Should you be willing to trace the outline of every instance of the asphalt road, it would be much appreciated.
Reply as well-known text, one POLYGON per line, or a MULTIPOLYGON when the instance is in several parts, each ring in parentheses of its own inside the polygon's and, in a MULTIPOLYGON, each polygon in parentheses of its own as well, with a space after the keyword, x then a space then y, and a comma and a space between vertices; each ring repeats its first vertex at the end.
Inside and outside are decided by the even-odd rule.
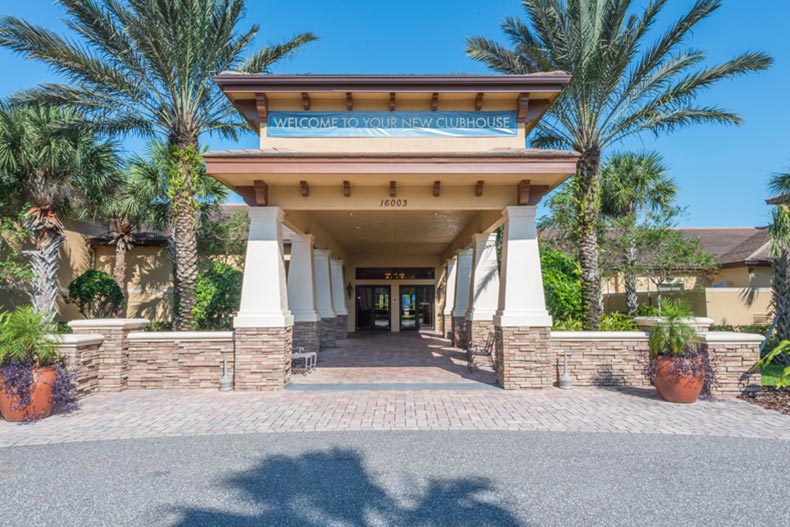
POLYGON ((317 526, 391 526, 662 525, 790 525, 790 488, 787 484, 790 441, 647 435, 513 432, 342 432, 338 433, 298 433, 174 438, 64 444, 0 449, 0 525, 17 526, 317 526))

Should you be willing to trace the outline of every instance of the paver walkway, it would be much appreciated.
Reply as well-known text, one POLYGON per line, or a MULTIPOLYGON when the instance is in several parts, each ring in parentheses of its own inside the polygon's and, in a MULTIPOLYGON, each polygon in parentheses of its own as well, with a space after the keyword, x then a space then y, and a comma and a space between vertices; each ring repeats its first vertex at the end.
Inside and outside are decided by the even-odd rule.
POLYGON ((484 361, 480 361, 480 367, 470 372, 465 351, 452 347, 450 341, 431 334, 412 332, 391 333, 361 332, 338 342, 337 348, 326 350, 319 353, 317 369, 308 375, 293 375, 292 384, 301 386, 308 385, 350 384, 366 385, 371 384, 480 384, 495 385, 494 371, 484 361))
POLYGON ((679 434, 790 439, 790 417, 736 399, 677 406, 657 400, 652 390, 619 391, 591 388, 566 391, 555 389, 528 392, 451 390, 394 391, 388 390, 241 392, 158 390, 95 394, 83 399, 80 410, 72 414, 54 415, 39 423, 18 425, 0 421, 0 446, 151 437, 184 436, 299 431, 380 430, 521 430, 679 434))

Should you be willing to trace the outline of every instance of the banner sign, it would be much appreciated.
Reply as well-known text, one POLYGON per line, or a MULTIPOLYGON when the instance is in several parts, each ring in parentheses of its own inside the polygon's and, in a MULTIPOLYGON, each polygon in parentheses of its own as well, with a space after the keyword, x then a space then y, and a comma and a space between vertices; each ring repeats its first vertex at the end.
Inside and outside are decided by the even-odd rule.
POLYGON ((268 114, 267 137, 303 138, 356 137, 472 137, 517 136, 517 120, 515 111, 483 112, 447 111, 443 112, 288 112, 273 111, 268 114))

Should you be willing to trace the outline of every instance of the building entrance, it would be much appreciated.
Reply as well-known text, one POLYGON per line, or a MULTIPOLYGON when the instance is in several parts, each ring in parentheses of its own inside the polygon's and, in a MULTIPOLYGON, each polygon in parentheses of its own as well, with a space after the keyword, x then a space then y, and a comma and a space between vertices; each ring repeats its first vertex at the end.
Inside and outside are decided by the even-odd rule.
POLYGON ((417 330, 434 326, 434 286, 418 285, 413 286, 409 285, 401 285, 399 289, 400 303, 400 330, 417 330))
POLYGON ((358 285, 356 288, 356 330, 380 330, 387 331, 391 330, 390 321, 391 290, 389 285, 363 286, 358 285))

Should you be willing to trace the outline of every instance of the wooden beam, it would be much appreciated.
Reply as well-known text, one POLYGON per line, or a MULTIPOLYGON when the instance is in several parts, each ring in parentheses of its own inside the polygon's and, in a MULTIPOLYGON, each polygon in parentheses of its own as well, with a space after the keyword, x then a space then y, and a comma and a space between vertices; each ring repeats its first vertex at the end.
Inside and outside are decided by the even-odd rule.
POLYGON ((264 181, 260 180, 254 180, 254 192, 256 205, 261 206, 268 206, 268 186, 264 181))
POLYGON ((247 205, 251 207, 268 205, 268 185, 263 181, 259 180, 255 180, 253 186, 241 186, 234 189, 242 198, 247 205))
POLYGON ((396 181, 390 181, 390 186, 389 193, 390 197, 395 197, 396 195, 396 181))
POLYGON ((434 112, 438 110, 438 95, 437 91, 432 93, 431 104, 431 111, 435 111, 434 112))
POLYGON ((300 180, 300 190, 302 197, 308 197, 309 195, 309 187, 308 183, 304 180, 300 180))
POLYGON ((476 184, 475 189, 475 196, 478 197, 482 196, 483 192, 484 182, 483 180, 479 180, 476 184))
POLYGON ((261 123, 266 123, 268 118, 268 96, 264 93, 257 93, 256 96, 256 105, 257 113, 261 123))
POLYGON ((441 182, 437 180, 437 181, 434 182, 433 189, 433 195, 434 197, 438 197, 440 196, 441 182))
POLYGON ((303 108, 305 111, 309 111, 311 106, 311 103, 309 95, 306 91, 301 93, 303 108))
POLYGON ((348 198, 351 194, 351 191, 350 182, 344 179, 343 184, 343 193, 344 197, 348 198))
POLYGON ((396 107, 396 95, 394 92, 390 92, 389 95, 389 107, 390 111, 395 111, 396 107))
POLYGON ((481 111, 482 109, 484 94, 483 92, 480 92, 476 94, 475 101, 475 110, 477 111, 481 111))
POLYGON ((527 205, 529 201, 530 195, 530 190, 531 184, 530 180, 521 180, 517 186, 517 205, 527 205))
POLYGON ((353 109, 353 97, 351 92, 346 92, 346 107, 347 111, 352 111, 353 109))
POLYGON ((526 121, 528 109, 529 109, 529 93, 522 93, 518 95, 517 102, 517 122, 522 123, 526 121))
POLYGON ((546 185, 532 185, 530 188, 530 195, 527 204, 533 206, 538 204, 541 200, 550 190, 550 186, 546 185))

